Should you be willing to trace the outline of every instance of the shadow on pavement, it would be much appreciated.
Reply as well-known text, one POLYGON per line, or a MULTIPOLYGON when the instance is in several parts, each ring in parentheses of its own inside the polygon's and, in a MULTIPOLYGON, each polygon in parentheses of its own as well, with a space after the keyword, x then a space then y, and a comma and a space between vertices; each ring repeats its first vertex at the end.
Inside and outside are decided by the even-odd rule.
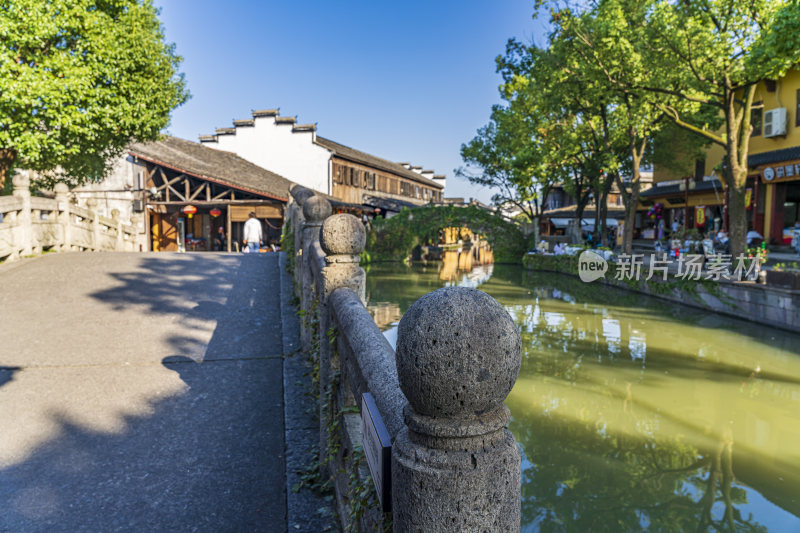
MULTIPOLYGON (((47 414, 57 430, 22 461, 0 467, 0 532, 77 531, 285 531, 284 442, 281 357, 268 357, 276 336, 280 346, 280 320, 276 332, 270 317, 280 316, 277 275, 277 259, 222 256, 215 260, 185 258, 177 265, 162 257, 143 257, 133 272, 111 274, 122 284, 91 295, 116 308, 139 305, 144 316, 141 332, 145 343, 148 319, 169 320, 178 325, 197 316, 216 321, 216 327, 207 346, 182 333, 179 326, 167 340, 173 354, 133 364, 103 367, 118 375, 123 386, 135 387, 140 379, 165 393, 144 398, 145 408, 138 413, 117 413, 119 430, 103 431, 56 411, 47 414)), ((78 368, 88 379, 75 387, 94 387, 105 378, 78 368)), ((0 366, 0 386, 11 382, 17 368, 0 366)), ((102 388, 91 400, 102 405, 116 391, 102 388)), ((3 424, 0 420, 0 446, 3 442, 3 424)), ((40 369, 35 372, 56 372, 60 369, 40 369)))
POLYGON ((19 367, 5 366, 0 366, 0 387, 13 380, 15 373, 21 369, 19 367))

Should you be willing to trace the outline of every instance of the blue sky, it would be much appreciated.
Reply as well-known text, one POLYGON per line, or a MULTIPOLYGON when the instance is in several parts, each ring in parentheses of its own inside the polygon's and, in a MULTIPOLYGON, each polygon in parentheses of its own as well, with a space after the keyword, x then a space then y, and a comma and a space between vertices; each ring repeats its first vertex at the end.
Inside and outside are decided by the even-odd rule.
POLYGON ((230 126, 233 118, 249 118, 250 110, 280 107, 281 115, 298 117, 298 123, 317 123, 319 135, 393 161, 406 161, 448 175, 447 196, 477 197, 487 202, 492 194, 453 176, 453 170, 462 164, 458 151, 488 119, 491 105, 500 101, 497 89, 501 79, 495 72, 495 57, 503 52, 509 37, 541 44, 544 38, 544 20, 532 20, 533 0, 417 1, 392 2, 372 1, 257 1, 157 0, 168 41, 175 42, 193 98, 174 112, 169 133, 192 140, 217 128, 230 126))

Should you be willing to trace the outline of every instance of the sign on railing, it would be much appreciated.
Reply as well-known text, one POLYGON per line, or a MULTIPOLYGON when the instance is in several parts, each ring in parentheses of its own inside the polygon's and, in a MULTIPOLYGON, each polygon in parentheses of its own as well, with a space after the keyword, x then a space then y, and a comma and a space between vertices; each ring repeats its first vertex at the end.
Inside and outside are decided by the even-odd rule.
POLYGON ((374 398, 371 393, 362 393, 362 400, 361 416, 362 424, 362 444, 369 468, 377 493, 382 512, 391 512, 391 442, 389 434, 383 422, 374 398))

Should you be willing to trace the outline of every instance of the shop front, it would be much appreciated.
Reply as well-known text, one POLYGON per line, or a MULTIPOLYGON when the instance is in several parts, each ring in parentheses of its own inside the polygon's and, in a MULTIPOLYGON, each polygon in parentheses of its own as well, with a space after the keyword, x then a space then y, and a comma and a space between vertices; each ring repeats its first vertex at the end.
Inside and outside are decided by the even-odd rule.
POLYGON ((262 226, 262 251, 272 251, 279 247, 284 209, 292 182, 232 154, 180 139, 168 137, 161 141, 131 147, 130 153, 143 168, 143 197, 141 201, 145 208, 151 251, 184 251, 188 252, 213 251, 240 251, 243 247, 243 226, 253 213, 262 226))
POLYGON ((793 229, 800 221, 800 160, 792 160, 783 162, 763 165, 759 167, 760 183, 758 188, 759 196, 764 200, 759 202, 756 210, 759 214, 758 219, 757 230, 761 229, 766 241, 775 245, 791 245, 793 229))
POLYGON ((687 179, 659 183, 641 194, 641 198, 635 221, 634 238, 649 240, 661 240, 671 235, 674 231, 693 230, 701 235, 727 228, 725 215, 726 191, 717 179, 687 179))

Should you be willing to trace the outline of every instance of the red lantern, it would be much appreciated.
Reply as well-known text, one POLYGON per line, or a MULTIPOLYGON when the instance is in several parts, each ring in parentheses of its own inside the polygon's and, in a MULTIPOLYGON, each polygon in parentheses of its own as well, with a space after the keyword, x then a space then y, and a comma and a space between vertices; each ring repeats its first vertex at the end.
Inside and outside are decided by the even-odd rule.
POLYGON ((183 213, 184 213, 191 219, 193 215, 197 212, 197 208, 195 206, 191 205, 187 205, 182 209, 183 213))
POLYGON ((210 215, 214 218, 215 218, 221 215, 222 213, 221 209, 215 208, 211 210, 210 211, 210 215))

